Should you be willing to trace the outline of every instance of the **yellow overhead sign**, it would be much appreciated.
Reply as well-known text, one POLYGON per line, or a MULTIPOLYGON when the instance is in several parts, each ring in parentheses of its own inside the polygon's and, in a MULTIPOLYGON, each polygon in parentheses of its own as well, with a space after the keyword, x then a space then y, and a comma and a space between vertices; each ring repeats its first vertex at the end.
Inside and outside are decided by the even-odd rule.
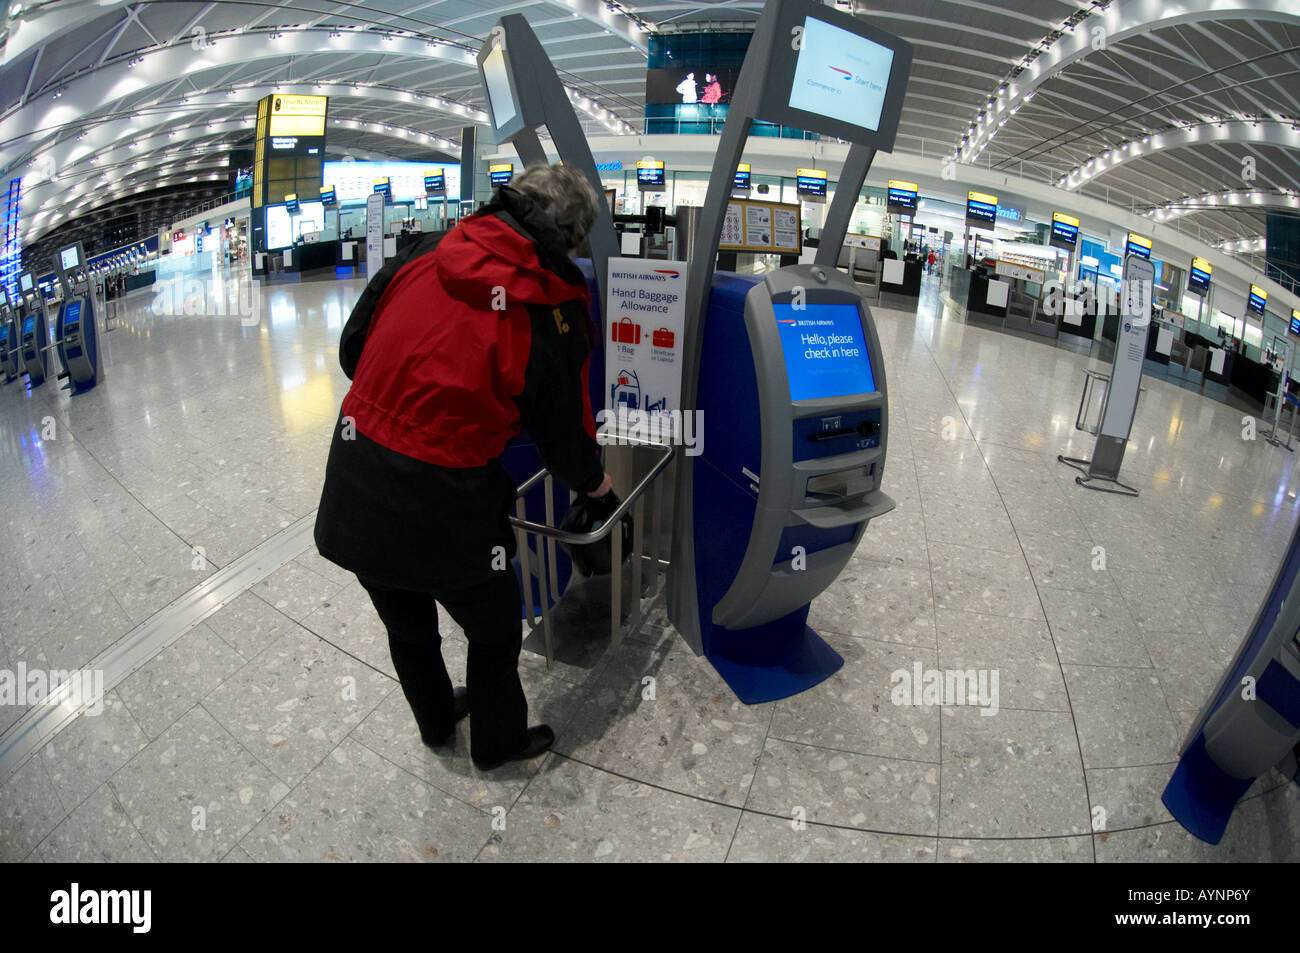
POLYGON ((968 194, 968 201, 972 201, 985 204, 992 205, 996 207, 998 202, 998 197, 995 195, 970 191, 968 194))
POLYGON ((643 170, 647 169, 651 170, 662 169, 666 166, 662 160, 638 160, 636 166, 638 170, 643 170))
POLYGON ((829 174, 824 170, 798 168, 796 171, 796 177, 814 178, 827 179, 829 174))
POLYGON ((1133 232, 1129 232, 1127 237, 1129 243, 1135 244, 1145 248, 1149 251, 1153 248, 1153 244, 1152 240, 1133 232))
POLYGON ((1057 212, 1052 215, 1054 221, 1076 228, 1080 228, 1080 219, 1061 213, 1057 212))
POLYGON ((1212 266, 1210 262, 1202 258, 1193 257, 1192 268, 1200 271, 1208 275, 1212 275, 1212 266))
POLYGON ((323 96, 275 94, 270 99, 270 122, 269 135, 274 136, 323 136, 325 132, 326 115, 328 98, 323 96))
POLYGON ((902 191, 915 193, 919 191, 917 184, 900 180, 888 180, 888 188, 902 191))

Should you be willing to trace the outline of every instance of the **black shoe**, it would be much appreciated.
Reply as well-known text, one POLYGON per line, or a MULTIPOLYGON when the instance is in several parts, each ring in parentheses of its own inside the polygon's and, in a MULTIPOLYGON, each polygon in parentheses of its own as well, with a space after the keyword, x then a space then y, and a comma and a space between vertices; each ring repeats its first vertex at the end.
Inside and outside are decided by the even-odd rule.
MULTIPOLYGON (((454 687, 453 695, 454 717, 456 723, 468 716, 470 710, 468 692, 466 686, 454 687)), ((455 740, 455 727, 441 740, 432 741, 422 736, 422 740, 426 746, 433 748, 449 747, 455 740)))
POLYGON ((512 755, 494 762, 485 762, 474 759, 475 768, 484 771, 492 770, 510 762, 528 760, 538 756, 550 749, 556 737, 553 731, 548 725, 543 724, 528 728, 526 743, 519 751, 512 755))

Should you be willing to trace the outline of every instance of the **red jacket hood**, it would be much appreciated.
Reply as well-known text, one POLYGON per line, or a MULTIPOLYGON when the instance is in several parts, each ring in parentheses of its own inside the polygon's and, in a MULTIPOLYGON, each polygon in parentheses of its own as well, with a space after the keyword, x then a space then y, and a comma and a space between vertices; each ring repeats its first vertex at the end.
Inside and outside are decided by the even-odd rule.
POLYGON ((579 297, 587 302, 586 283, 571 284, 542 263, 533 242, 494 214, 480 214, 467 219, 445 237, 435 252, 438 275, 448 293, 476 310, 499 310, 509 302, 554 306, 579 297), (501 301, 497 288, 505 288, 506 301, 501 301))

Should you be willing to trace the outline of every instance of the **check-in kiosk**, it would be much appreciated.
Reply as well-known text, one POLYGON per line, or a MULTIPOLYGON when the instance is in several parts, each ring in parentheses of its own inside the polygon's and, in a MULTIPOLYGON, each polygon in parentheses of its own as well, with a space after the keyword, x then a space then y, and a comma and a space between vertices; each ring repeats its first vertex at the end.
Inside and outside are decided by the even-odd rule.
POLYGON ((18 315, 18 306, 10 299, 7 288, 2 290, 4 299, 0 304, 0 381, 7 384, 17 379, 21 372, 18 315))
POLYGON ((63 291, 63 300, 56 320, 55 335, 60 357, 70 380, 73 394, 78 394, 93 388, 98 381, 99 369, 99 348, 97 318, 95 311, 93 282, 90 277, 82 244, 78 243, 60 250, 56 263, 56 268, 63 291))
POLYGON ((682 406, 703 411, 704 447, 700 456, 683 458, 677 490, 669 599, 670 620, 697 652, 707 657, 744 703, 784 698, 818 683, 840 668, 844 660, 807 625, 811 602, 845 568, 870 520, 893 509, 895 503, 880 491, 888 438, 887 387, 879 343, 870 309, 853 281, 835 269, 855 201, 877 150, 892 150, 912 57, 910 44, 862 20, 809 0, 774 0, 766 5, 748 49, 715 159, 688 275, 682 406), (783 267, 761 279, 715 274, 716 256, 734 176, 750 129, 756 118, 837 137, 850 144, 813 264, 783 267))
POLYGON ((19 278, 19 289, 23 299, 19 320, 19 332, 20 352, 23 367, 28 377, 29 385, 34 388, 44 383, 48 373, 49 336, 44 298, 32 272, 23 272, 19 278))

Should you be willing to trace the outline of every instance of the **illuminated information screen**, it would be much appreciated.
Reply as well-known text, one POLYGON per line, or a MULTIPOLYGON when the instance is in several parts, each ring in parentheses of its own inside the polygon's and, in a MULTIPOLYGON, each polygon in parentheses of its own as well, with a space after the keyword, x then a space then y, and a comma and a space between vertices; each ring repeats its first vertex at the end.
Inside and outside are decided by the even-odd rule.
POLYGON ((789 101, 790 107, 858 126, 874 132, 878 130, 894 56, 892 49, 813 17, 806 16, 789 101))
POLYGON ((807 304, 797 310, 789 303, 774 303, 775 315, 785 361, 792 401, 842 397, 875 392, 876 388, 859 309, 853 304, 807 304))
POLYGON ((1073 251, 1077 244, 1080 225, 1079 219, 1062 213, 1054 213, 1049 245, 1069 251, 1073 251))
POLYGON ((887 212, 898 214, 914 215, 917 209, 918 197, 918 184, 897 180, 888 180, 887 212))
POLYGON ((1204 297, 1208 292, 1212 279, 1212 266, 1207 260, 1199 258, 1193 258, 1189 272, 1188 291, 1204 297))

